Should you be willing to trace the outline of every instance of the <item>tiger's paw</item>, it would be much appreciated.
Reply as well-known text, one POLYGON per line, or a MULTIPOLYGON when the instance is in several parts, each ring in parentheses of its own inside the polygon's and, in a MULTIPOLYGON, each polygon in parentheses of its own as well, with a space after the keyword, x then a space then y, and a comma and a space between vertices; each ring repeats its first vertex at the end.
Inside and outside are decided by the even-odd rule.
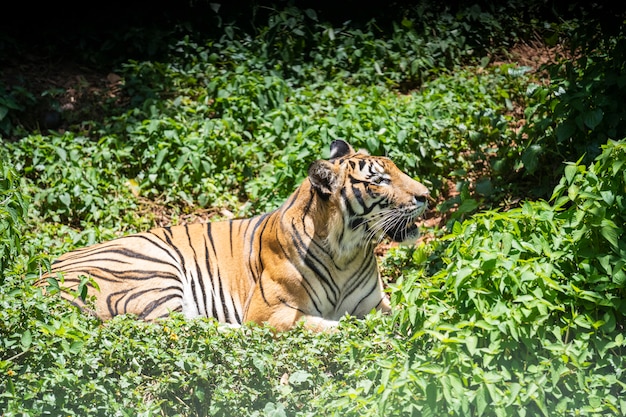
POLYGON ((331 320, 325 319, 321 317, 315 316, 306 316, 301 318, 301 322, 302 321, 305 328, 317 332, 321 332, 332 333, 337 332, 337 326, 339 325, 339 321, 335 320, 331 320))

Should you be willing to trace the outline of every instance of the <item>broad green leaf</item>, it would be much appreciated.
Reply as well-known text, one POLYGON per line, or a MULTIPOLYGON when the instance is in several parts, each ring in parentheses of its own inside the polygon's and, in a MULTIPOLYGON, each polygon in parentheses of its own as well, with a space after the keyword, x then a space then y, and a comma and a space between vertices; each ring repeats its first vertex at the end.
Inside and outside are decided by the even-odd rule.
POLYGON ((67 207, 69 207, 71 203, 71 198, 69 194, 67 193, 61 193, 58 198, 61 202, 62 203, 67 207))
POLYGON ((457 210, 457 212, 461 214, 468 213, 472 212, 478 208, 479 204, 476 200, 472 199, 465 199, 460 205, 457 210))
POLYGON ((626 270, 625 272, 623 268, 619 270, 615 271, 612 277, 612 281, 619 286, 624 287, 626 284, 626 270))
POLYGON ((537 144, 533 144, 526 149, 522 155, 522 161, 526 169, 531 173, 532 173, 537 169, 539 161, 539 157, 543 152, 543 148, 537 144))
POLYGON ((578 171, 578 169, 577 165, 573 164, 567 164, 564 170, 564 175, 566 179, 568 184, 572 184, 574 178, 578 171))
POLYGON ((454 281, 454 290, 458 297, 458 291, 460 287, 461 287, 474 271, 474 269, 470 267, 464 267, 457 272, 454 281))
POLYGON ((66 150, 60 147, 55 147, 55 150, 56 152, 59 156, 62 161, 67 161, 67 154, 66 150))
POLYGON ((289 383, 297 385, 299 385, 303 383, 308 381, 311 377, 312 375, 308 372, 301 370, 296 370, 296 371, 292 373, 289 377, 289 383))
POLYGON ((485 414, 485 410, 486 410, 489 404, 489 400, 487 391, 484 384, 481 385, 476 392, 476 396, 475 397, 477 416, 481 416, 485 414))
POLYGON ((265 405, 264 410, 265 416, 272 417, 286 417, 287 415, 284 407, 283 404, 279 403, 276 404, 272 402, 269 402, 265 405))
POLYGON ((279 135, 282 133, 284 124, 284 119, 283 121, 282 117, 276 117, 273 122, 273 124, 274 130, 277 135, 279 135))
POLYGON ((469 354, 473 356, 477 351, 477 349, 478 337, 474 335, 468 335, 465 339, 466 346, 468 350, 469 354))
POLYGON ((615 198, 614 194, 610 191, 601 191, 600 194, 602 197, 602 198, 607 205, 613 205, 615 198))
POLYGON ((559 142, 563 142, 569 140, 573 136, 576 131, 576 124, 569 122, 565 122, 558 125, 556 129, 556 136, 559 142))
POLYGON ((73 342, 72 342, 70 346, 69 352, 74 355, 79 353, 82 349, 84 345, 84 341, 78 340, 73 342))
POLYGON ((618 228, 612 220, 607 219, 603 219, 601 223, 601 234, 611 245, 615 249, 617 249, 619 245, 618 239, 620 234, 618 228))
POLYGON ((167 148, 164 148, 159 151, 155 159, 155 162, 153 167, 154 169, 158 169, 162 164, 165 157, 167 155, 169 151, 167 148))
POLYGON ((437 386, 438 385, 433 382, 432 382, 427 385, 426 390, 426 397, 427 403, 432 412, 433 411, 437 410, 437 403, 438 405, 437 394, 438 390, 437 386))
POLYGON ((27 329, 22 334, 20 341, 20 343, 23 349, 27 349, 31 346, 32 342, 32 335, 31 331, 27 329))
POLYGON ((601 122, 603 118, 604 114, 600 108, 595 110, 589 111, 584 113, 583 118, 584 123, 588 128, 592 130, 596 128, 601 122))

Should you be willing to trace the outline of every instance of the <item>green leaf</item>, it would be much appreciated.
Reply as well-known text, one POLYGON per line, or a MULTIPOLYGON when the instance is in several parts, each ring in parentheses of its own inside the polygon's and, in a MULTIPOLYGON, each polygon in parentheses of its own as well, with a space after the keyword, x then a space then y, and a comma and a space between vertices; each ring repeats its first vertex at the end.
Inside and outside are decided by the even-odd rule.
POLYGON ((522 155, 522 161, 526 169, 532 174, 537 168, 539 163, 539 156, 543 153, 543 149, 540 145, 534 144, 526 149, 522 155))
POLYGON ((576 164, 570 163, 565 167, 564 171, 564 175, 566 179, 568 184, 572 184, 574 178, 578 171, 578 168, 576 164))
POLYGON ((273 122, 273 124, 274 130, 277 135, 280 135, 283 129, 284 123, 284 119, 283 121, 282 117, 276 117, 273 122))
POLYGON ((431 382, 427 385, 426 390, 426 397, 427 403, 429 407, 432 411, 436 411, 438 402, 437 397, 438 388, 437 390, 437 384, 431 382))
POLYGON ((71 202, 71 198, 69 194, 66 192, 59 195, 59 199, 66 207, 70 207, 71 202))
POLYGON ((476 403, 477 416, 481 416, 485 414, 485 410, 486 410, 489 404, 488 394, 484 384, 477 390, 475 399, 476 403))
POLYGON ((474 269, 470 267, 465 267, 461 269, 456 273, 456 275, 454 285, 454 289, 457 296, 458 296, 458 290, 465 282, 471 275, 474 271, 474 269))
POLYGON ((478 338, 476 335, 468 335, 465 339, 466 346, 468 350, 468 351, 472 356, 477 352, 477 348, 478 338))
POLYGON ((601 122, 603 118, 604 113, 601 109, 597 109, 584 113, 583 118, 583 122, 588 128, 592 130, 596 128, 601 122))
POLYGON ((308 17, 312 20, 316 22, 318 21, 317 13, 312 9, 305 9, 304 11, 307 16, 308 17))
POLYGON ((622 269, 620 270, 614 271, 612 278, 613 283, 617 284, 617 285, 622 287, 626 285, 626 272, 622 269))
POLYGON ((79 353, 82 349, 84 345, 85 342, 80 340, 78 340, 71 343, 69 351, 70 353, 75 355, 79 353))
POLYGON ((27 329, 28 330, 25 330, 21 337, 20 342, 21 345, 24 350, 28 349, 31 346, 32 342, 32 335, 31 331, 27 329))
POLYGON ((573 136, 576 131, 576 124, 569 122, 565 122, 558 125, 556 129, 556 137, 559 142, 563 142, 569 140, 573 136))
POLYGON ((62 161, 67 161, 67 154, 66 150, 60 147, 55 147, 55 150, 56 152, 59 156, 62 161))
POLYGON ((286 417, 287 415, 284 408, 283 404, 279 403, 276 404, 272 402, 269 402, 265 405, 264 410, 265 416, 270 417, 286 417))
POLYGON ((301 370, 296 370, 296 371, 292 373, 289 377, 289 382, 290 384, 299 385, 306 382, 310 379, 312 375, 308 372, 301 370))
POLYGON ((165 157, 168 153, 169 150, 166 147, 165 149, 161 149, 158 153, 155 159, 154 168, 154 169, 158 169, 162 164, 165 157))
POLYGON ((461 214, 470 213, 474 211, 478 208, 479 204, 476 200, 472 199, 465 199, 460 205, 457 210, 457 213, 461 214))
POLYGON ((615 249, 617 249, 619 245, 619 237, 620 233, 618 228, 612 220, 607 219, 603 219, 601 223, 601 234, 611 245, 615 249))

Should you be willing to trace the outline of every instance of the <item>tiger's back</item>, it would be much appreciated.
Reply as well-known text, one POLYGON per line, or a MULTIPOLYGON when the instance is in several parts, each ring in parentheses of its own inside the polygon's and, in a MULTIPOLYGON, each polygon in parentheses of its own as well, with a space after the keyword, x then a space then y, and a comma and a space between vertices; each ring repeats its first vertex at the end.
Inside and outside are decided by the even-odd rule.
MULTIPOLYGON (((241 263, 240 254, 250 252, 251 240, 245 237, 245 232, 250 233, 262 218, 222 221, 205 224, 193 224, 154 229, 149 232, 134 234, 70 252, 62 256, 53 264, 51 274, 63 273, 65 287, 76 288, 84 275, 96 282, 98 289, 90 288, 88 293, 95 296, 95 314, 102 319, 109 319, 116 315, 130 313, 148 320, 164 317, 174 311, 181 312, 188 317, 202 316, 213 317, 224 323, 241 324, 243 317, 243 310, 254 281, 250 268, 255 262, 241 263), (223 236, 229 236, 228 240, 224 241, 223 236)), ((83 308, 82 301, 68 293, 61 294, 83 308)))

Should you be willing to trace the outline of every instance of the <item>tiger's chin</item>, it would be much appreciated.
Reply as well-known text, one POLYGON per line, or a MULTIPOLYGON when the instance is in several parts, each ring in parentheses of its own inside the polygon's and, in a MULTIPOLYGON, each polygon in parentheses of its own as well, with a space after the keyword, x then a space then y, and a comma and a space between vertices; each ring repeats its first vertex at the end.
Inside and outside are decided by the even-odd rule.
POLYGON ((387 231, 387 236, 395 242, 403 244, 410 244, 415 242, 419 238, 420 234, 419 228, 416 223, 412 223, 405 227, 401 227, 399 226, 391 230, 387 231))

